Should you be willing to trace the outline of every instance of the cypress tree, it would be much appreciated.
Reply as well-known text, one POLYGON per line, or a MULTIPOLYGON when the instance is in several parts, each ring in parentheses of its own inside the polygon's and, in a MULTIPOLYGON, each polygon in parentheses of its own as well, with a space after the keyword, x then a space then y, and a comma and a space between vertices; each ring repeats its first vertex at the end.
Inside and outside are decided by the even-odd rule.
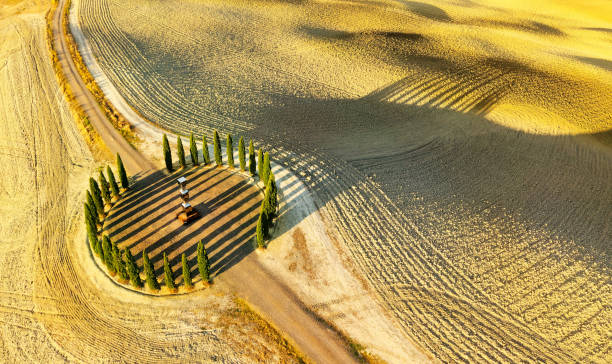
POLYGON ((97 239, 97 240, 96 244, 94 248, 94 252, 98 255, 99 258, 103 260, 104 259, 103 254, 102 247, 102 243, 101 239, 97 239))
POLYGON ((183 281, 186 288, 192 288, 193 284, 192 283, 190 270, 185 253, 183 253, 181 258, 182 262, 182 269, 183 281))
POLYGON ((198 244, 197 251, 197 260, 200 274, 204 282, 209 282, 209 263, 207 253, 204 246, 202 239, 198 244))
POLYGON ((119 187, 115 179, 114 173, 113 172, 110 166, 107 166, 107 173, 109 181, 112 194, 112 196, 116 198, 114 199, 119 199, 120 191, 119 192, 119 187))
POLYGON ((256 162, 253 143, 254 142, 250 141, 249 146, 249 169, 251 176, 255 176, 256 172, 256 162))
POLYGON ((128 276, 124 262, 122 258, 122 251, 119 250, 116 244, 116 242, 113 242, 113 258, 115 270, 117 271, 120 280, 122 281, 126 281, 128 280, 128 276))
POLYGON ((87 228, 92 230, 95 234, 97 231, 97 226, 94 215, 92 215, 92 211, 90 207, 87 203, 84 203, 84 215, 85 221, 87 228))
POLYGON ((273 174, 270 171, 270 177, 269 175, 268 183, 265 190, 265 198, 264 196, 265 204, 265 215, 270 223, 274 217, 276 211, 277 201, 277 193, 273 174))
POLYGON ((121 158, 118 152, 116 155, 116 162, 120 180, 122 186, 125 190, 129 189, 129 181, 121 158))
POLYGON ((194 137, 193 133, 191 133, 190 136, 190 152, 192 164, 195 166, 199 165, 198 154, 197 148, 194 137))
POLYGON ((125 249, 125 260, 127 271, 131 284, 136 288, 140 288, 143 286, 142 282, 140 278, 140 272, 129 249, 125 249))
POLYGON ((268 182, 271 187, 270 200, 272 214, 273 218, 276 214, 276 211, 278 207, 278 192, 273 172, 270 172, 269 180, 268 182))
POLYGON ((261 180, 263 173, 263 166, 264 168, 263 159, 263 153, 262 149, 259 149, 258 152, 257 167, 258 165, 258 173, 261 180))
POLYGON ((210 159, 207 141, 207 139, 205 135, 203 137, 203 154, 204 164, 207 165, 210 163, 210 159))
POLYGON ((88 240, 90 244, 92 251, 95 251, 96 249, 96 245, 98 240, 96 231, 92 229, 91 225, 87 225, 87 232, 88 240))
POLYGON ((228 162, 228 166, 231 168, 234 168, 233 148, 233 141, 230 133, 227 135, 226 146, 226 150, 228 162))
POLYGON ((92 217, 94 217, 95 222, 98 223, 99 221, 97 210, 94 200, 90 191, 88 189, 87 194, 87 205, 91 213, 92 217))
POLYGON ((163 256, 163 260, 165 279, 165 284, 167 288, 173 291, 176 289, 174 282, 173 274, 171 269, 169 265, 168 259, 166 254, 164 251, 163 256))
POLYGON ((260 213, 257 224, 256 231, 256 238, 258 247, 263 248, 265 248, 264 226, 266 223, 263 217, 263 213, 260 213))
POLYGON ((102 247, 104 258, 104 262, 108 270, 111 275, 115 275, 116 273, 113 256, 112 247, 111 241, 107 235, 104 235, 102 241, 102 247))
POLYGON ((149 259, 148 255, 145 248, 145 250, 143 250, 143 266, 146 277, 146 282, 149 289, 154 290, 159 290, 160 288, 159 284, 155 275, 154 268, 152 264, 149 259))
POLYGON ((264 184, 264 186, 266 186, 268 182, 269 175, 271 171, 270 163, 269 154, 268 152, 265 152, 264 156, 264 160, 263 165, 264 163, 263 169, 263 173, 261 177, 262 181, 264 184))
POLYGON ((214 151, 215 159, 217 166, 222 166, 223 164, 220 146, 220 142, 218 134, 218 133, 215 129, 213 138, 214 146, 214 151))
POLYGON ((182 141, 180 136, 177 136, 177 153, 179 161, 181 168, 185 168, 186 167, 186 163, 183 146, 182 145, 182 141))
POLYGON ((166 167, 168 171, 169 172, 173 172, 173 166, 171 152, 168 140, 166 134, 164 134, 163 137, 163 153, 166 167))
POLYGON ((111 201, 110 186, 104 175, 102 170, 100 170, 99 173, 99 184, 101 188, 101 191, 102 197, 105 203, 110 205, 111 201))
POLYGON ((104 209, 104 203, 102 199, 101 192, 96 181, 91 177, 90 178, 90 189, 93 200, 99 219, 104 218, 105 214, 104 209))
POLYGON ((243 136, 239 139, 239 143, 238 150, 239 158, 240 170, 242 171, 246 171, 245 149, 245 148, 243 136))

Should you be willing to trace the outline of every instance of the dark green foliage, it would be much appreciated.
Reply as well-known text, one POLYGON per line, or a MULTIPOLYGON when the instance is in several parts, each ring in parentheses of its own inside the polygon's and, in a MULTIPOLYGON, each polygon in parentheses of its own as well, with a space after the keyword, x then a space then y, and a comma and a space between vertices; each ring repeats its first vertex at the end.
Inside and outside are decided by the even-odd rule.
POLYGON ((260 213, 257 224, 256 231, 256 238, 258 247, 262 248, 266 247, 265 246, 264 225, 266 224, 263 214, 264 213, 260 213))
POLYGON ((277 191, 275 182, 275 178, 272 172, 270 172, 267 187, 266 185, 265 195, 264 199, 266 203, 265 206, 265 213, 268 219, 269 224, 274 217, 276 213, 277 203, 277 191))
POLYGON ((120 194, 119 187, 115 179, 114 173, 113 172, 110 166, 107 166, 107 173, 109 181, 112 194, 112 196, 118 199, 120 194))
POLYGON ((163 137, 163 153, 166 167, 168 171, 169 172, 173 172, 173 167, 171 151, 168 140, 166 134, 164 134, 163 137))
POLYGON ((173 274, 173 273, 169 265, 168 259, 166 254, 164 251, 163 256, 164 274, 166 287, 171 290, 175 290, 176 288, 174 281, 173 274))
POLYGON ((186 163, 184 151, 181 138, 180 136, 177 136, 177 153, 179 161, 181 168, 185 168, 186 167, 186 163))
POLYGON ((103 260, 104 256, 103 258, 102 244, 102 240, 101 239, 97 239, 96 245, 94 247, 94 251, 98 256, 99 258, 103 260))
POLYGON ((241 171, 246 171, 245 149, 244 141, 243 137, 241 137, 239 141, 238 151, 240 168, 241 171))
POLYGON ((233 141, 230 133, 227 135, 226 146, 226 151, 227 155, 228 165, 230 168, 234 168, 233 148, 233 141))
POLYGON ((87 234, 89 243, 90 243, 92 250, 95 250, 95 247, 97 243, 98 238, 97 237, 97 228, 95 222, 91 220, 91 214, 88 209, 86 205, 85 206, 85 211, 86 217, 85 215, 87 234))
POLYGON ((99 173, 99 183, 103 200, 106 204, 110 204, 111 202, 110 186, 104 175, 102 170, 100 170, 99 173))
POLYGON ((183 253, 182 256, 182 269, 183 279, 185 287, 190 288, 192 288, 193 284, 192 283, 190 270, 187 259, 185 253, 183 253))
POLYGON ((215 129, 213 138, 214 146, 214 151, 215 159, 217 166, 219 166, 223 165, 222 157, 221 153, 220 142, 218 134, 218 133, 215 129))
POLYGON ((253 143, 254 142, 250 141, 249 146, 249 169, 251 176, 255 176, 256 172, 256 162, 254 148, 253 143))
POLYGON ((97 214, 95 214, 95 210, 94 208, 92 213, 92 210, 90 206, 86 203, 84 203, 84 215, 86 226, 89 230, 91 227, 91 229, 95 234, 97 231, 97 225, 96 220, 97 218, 97 214))
POLYGON ((210 164, 210 159, 207 141, 207 139, 205 135, 203 137, 203 154, 204 164, 206 165, 210 164))
POLYGON ((209 276, 209 264, 207 252, 206 252, 203 241, 199 241, 197 249, 197 260, 200 273, 201 277, 204 282, 208 282, 210 277, 209 276))
POLYGON ((100 188, 99 188, 97 183, 91 176, 90 178, 90 189, 93 200, 97 213, 100 218, 102 218, 105 216, 104 207, 104 203, 102 199, 100 188))
POLYGON ((87 203, 86 203, 93 217, 96 222, 96 223, 100 221, 99 220, 97 209, 94 200, 90 191, 87 191, 87 203))
POLYGON ((265 186, 267 185, 268 181, 269 175, 271 172, 270 161, 268 152, 265 152, 264 156, 263 167, 263 173, 260 177, 265 186))
POLYGON ((152 264, 149 259, 149 258, 147 253, 145 249, 143 252, 143 266, 146 277, 146 282, 149 289, 154 290, 159 290, 160 288, 159 284, 155 275, 154 268, 152 264))
POLYGON ((121 158, 119 154, 120 153, 117 153, 116 158, 116 162, 120 181, 123 188, 127 190, 129 187, 129 181, 121 158))
POLYGON ((260 148, 258 151, 258 152, 257 160, 258 172, 260 179, 262 178, 264 165, 263 162, 263 152, 260 148))
POLYGON ((125 249, 125 261, 128 275, 131 283, 133 287, 140 288, 143 286, 142 282, 140 278, 140 272, 129 249, 125 249))
POLYGON ((194 137, 193 133, 191 133, 190 138, 190 152, 192 164, 195 166, 199 165, 198 154, 197 148, 194 137))
POLYGON ((102 241, 103 260, 110 274, 113 275, 117 272, 116 271, 113 258, 112 245, 110 240, 108 236, 104 234, 102 241))
POLYGON ((125 264, 122 258, 122 251, 119 250, 115 242, 113 242, 112 252, 115 270, 117 271, 120 280, 125 281, 129 280, 128 279, 128 275, 126 269, 125 264))

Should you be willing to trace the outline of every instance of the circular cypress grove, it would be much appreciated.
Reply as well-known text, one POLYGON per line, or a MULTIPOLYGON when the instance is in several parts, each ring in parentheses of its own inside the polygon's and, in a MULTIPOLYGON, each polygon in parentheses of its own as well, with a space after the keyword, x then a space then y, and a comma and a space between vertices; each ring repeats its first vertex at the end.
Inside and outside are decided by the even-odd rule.
POLYGON ((173 172, 173 165, 170 147, 169 144, 166 134, 164 134, 162 143, 163 145, 163 153, 166 167, 168 171, 169 172, 173 172))
POLYGON ((193 287, 190 270, 187 259, 185 253, 183 253, 181 258, 182 262, 182 269, 183 281, 186 288, 190 289, 193 287))
POLYGON ((234 168, 233 148, 233 141, 231 135, 232 134, 227 134, 226 146, 226 150, 229 168, 234 168))
POLYGON ((128 188, 129 190, 129 181, 121 158, 118 152, 116 155, 116 162, 120 180, 123 189, 127 190, 128 188))
POLYGON ((263 153, 262 149, 259 149, 258 152, 257 167, 258 165, 258 172, 260 179, 262 178, 264 165, 263 162, 263 153))
POLYGON ((242 136, 239 140, 239 144, 238 149, 239 158, 240 170, 242 171, 246 171, 246 167, 245 152, 244 138, 242 136))
POLYGON ((206 165, 210 164, 210 157, 208 147, 207 139, 205 135, 203 135, 203 156, 204 164, 206 165))
POLYGON ((194 136, 192 132, 190 135, 190 153, 191 159, 193 166, 198 166, 199 164, 197 146, 195 142, 194 136))
POLYGON ((164 251, 163 256, 164 274, 165 280, 165 284, 168 289, 172 291, 176 291, 176 287, 174 282, 173 273, 170 266, 168 260, 167 255, 164 251))
POLYGON ((107 173, 111 190, 112 194, 112 195, 115 199, 119 199, 120 195, 119 187, 115 179, 115 177, 113 172, 110 166, 107 166, 107 173))
POLYGON ((222 166, 223 164, 221 152, 219 136, 218 137, 218 133, 215 129, 214 132, 213 140, 214 146, 214 151, 215 159, 217 166, 222 166))
POLYGON ((209 264, 207 252, 206 251, 202 240, 198 243, 197 252, 197 259, 199 271, 203 281, 204 282, 208 283, 210 278, 209 275, 209 264))
POLYGON ((102 199, 100 188, 98 186, 97 182, 91 176, 89 181, 90 185, 90 189, 93 200, 98 216, 100 220, 104 218, 105 217, 104 204, 103 200, 102 199))
POLYGON ((141 288, 143 285, 142 281, 140 277, 140 272, 129 249, 125 249, 125 260, 127 271, 130 281, 133 287, 137 288, 141 288))
POLYGON ((181 168, 185 168, 186 167, 186 163, 184 151, 181 138, 180 136, 177 136, 177 154, 181 168))
POLYGON ((257 167, 256 165, 256 161, 253 143, 254 142, 250 141, 249 146, 249 169, 251 176, 255 176, 257 167))
POLYGON ((146 282, 149 289, 156 291, 160 289, 159 284, 155 275, 153 266, 149 259, 148 255, 145 248, 143 251, 143 266, 146 278, 146 282))

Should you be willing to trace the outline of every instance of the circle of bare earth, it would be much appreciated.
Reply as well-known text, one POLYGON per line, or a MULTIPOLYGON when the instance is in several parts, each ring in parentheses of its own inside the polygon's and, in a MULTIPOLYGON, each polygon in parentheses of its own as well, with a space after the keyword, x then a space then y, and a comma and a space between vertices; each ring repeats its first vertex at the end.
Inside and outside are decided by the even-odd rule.
MULTIPOLYGON (((146 249, 161 287, 160 291, 152 291, 146 287, 137 290, 127 282, 119 282, 116 276, 111 279, 125 288, 151 295, 165 295, 184 294, 207 287, 208 283, 202 281, 197 266, 197 243, 203 239, 209 258, 211 280, 255 249, 254 235, 263 193, 253 179, 235 169, 207 166, 201 166, 182 170, 169 174, 159 170, 140 177, 134 184, 110 210, 104 222, 103 231, 121 249, 130 249, 144 282, 142 262, 142 251, 146 249), (176 217, 181 202, 177 180, 181 176, 186 177, 192 206, 200 212, 201 217, 185 226, 176 217), (167 253, 177 290, 171 291, 164 286, 163 252, 167 253), (186 253, 194 288, 188 289, 183 285, 181 256, 186 253)), ((105 273, 110 276, 100 260, 96 257, 96 262, 105 273)))

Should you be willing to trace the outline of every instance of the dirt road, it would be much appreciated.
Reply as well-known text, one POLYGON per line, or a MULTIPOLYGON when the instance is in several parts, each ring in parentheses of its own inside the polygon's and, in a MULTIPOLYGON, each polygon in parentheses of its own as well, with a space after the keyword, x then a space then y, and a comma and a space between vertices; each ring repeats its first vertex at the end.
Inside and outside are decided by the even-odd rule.
MULTIPOLYGON (((240 296, 244 296, 262 314, 294 342, 302 353, 316 362, 335 363, 345 363, 356 362, 338 335, 325 327, 305 310, 295 298, 291 291, 277 282, 253 257, 248 257, 228 270, 221 278, 240 296)), ((100 110, 95 100, 84 84, 67 50, 66 42, 63 36, 61 11, 56 11, 53 22, 53 32, 59 60, 78 101, 84 109, 94 127, 109 148, 114 153, 119 152, 130 174, 144 174, 154 168, 150 161, 129 145, 110 124, 100 110)), ((61 0, 58 9, 64 9, 67 0, 61 0)))
POLYGON ((59 61, 68 81, 72 88, 74 96, 79 104, 84 110, 88 116, 89 120, 100 135, 107 147, 114 153, 118 153, 121 155, 126 168, 130 174, 135 174, 144 172, 154 168, 152 164, 132 147, 121 135, 107 120, 93 96, 89 91, 83 81, 80 77, 77 69, 69 53, 65 38, 62 29, 62 13, 59 9, 63 9, 67 0, 61 0, 57 10, 53 18, 53 35, 59 61))

